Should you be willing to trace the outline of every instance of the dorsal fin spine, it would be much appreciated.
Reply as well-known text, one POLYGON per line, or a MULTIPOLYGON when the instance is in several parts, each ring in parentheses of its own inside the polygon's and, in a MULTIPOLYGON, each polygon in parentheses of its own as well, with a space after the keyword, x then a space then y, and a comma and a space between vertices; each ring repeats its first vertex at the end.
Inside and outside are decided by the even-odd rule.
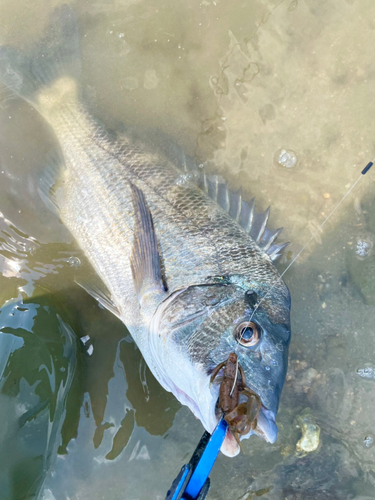
MULTIPOLYGON (((274 231, 270 231, 271 234, 267 240, 266 244, 263 246, 262 247, 264 251, 267 251, 276 240, 281 233, 283 229, 283 227, 281 227, 274 231)), ((263 244, 263 240, 262 238, 262 242, 263 244)))
POLYGON ((268 207, 262 216, 263 217, 263 221, 258 234, 257 241, 261 242, 262 239, 268 222, 270 211, 270 207, 268 207))
POLYGON ((205 172, 200 175, 200 180, 199 184, 203 191, 207 193, 209 197, 219 204, 232 218, 238 222, 245 231, 250 235, 263 251, 267 253, 273 262, 281 256, 284 249, 289 243, 285 243, 276 245, 275 243, 283 228, 275 230, 271 230, 267 228, 270 212, 270 206, 262 213, 255 213, 255 197, 248 202, 244 201, 242 195, 242 190, 235 192, 230 191, 224 181, 218 176, 209 177, 205 172))

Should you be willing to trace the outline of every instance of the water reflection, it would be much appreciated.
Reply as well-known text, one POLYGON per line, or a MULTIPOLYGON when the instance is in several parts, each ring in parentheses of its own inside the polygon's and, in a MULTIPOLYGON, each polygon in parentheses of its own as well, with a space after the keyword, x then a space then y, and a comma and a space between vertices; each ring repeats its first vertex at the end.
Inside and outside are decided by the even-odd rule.
POLYGON ((172 426, 176 412, 181 407, 172 394, 168 393, 162 389, 160 385, 152 375, 140 354, 134 343, 130 344, 122 342, 120 350, 120 357, 125 370, 127 380, 132 380, 132 384, 128 386, 127 397, 136 410, 135 417, 136 422, 139 427, 144 427, 146 431, 152 435, 164 435, 168 429, 172 426), (134 373, 138 373, 138 377, 134 378, 134 373))
POLYGON ((73 381, 76 365, 76 338, 70 326, 64 322, 51 304, 51 298, 47 295, 34 301, 18 299, 6 303, 0 310, 1 329, 0 334, 0 364, 1 368, 0 391, 0 419, 1 423, 0 438, 0 480, 1 486, 0 499, 17 499, 37 497, 49 468, 55 461, 61 437, 61 429, 67 410, 67 400, 73 381))

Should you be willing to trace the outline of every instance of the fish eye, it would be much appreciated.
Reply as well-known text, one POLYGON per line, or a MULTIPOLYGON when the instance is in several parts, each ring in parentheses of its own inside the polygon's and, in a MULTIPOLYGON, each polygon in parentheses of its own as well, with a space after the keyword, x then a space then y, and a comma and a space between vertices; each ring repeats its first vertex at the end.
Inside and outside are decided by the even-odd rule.
POLYGON ((247 322, 243 322, 239 324, 236 328, 235 335, 236 335, 236 339, 242 346, 247 347, 254 346, 259 342, 260 338, 260 329, 254 322, 251 321, 247 322))

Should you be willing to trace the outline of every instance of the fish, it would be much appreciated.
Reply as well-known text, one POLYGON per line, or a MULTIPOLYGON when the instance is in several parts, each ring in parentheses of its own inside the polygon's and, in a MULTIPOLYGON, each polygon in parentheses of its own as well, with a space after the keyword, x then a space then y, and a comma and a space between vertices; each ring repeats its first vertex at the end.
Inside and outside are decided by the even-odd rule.
MULTIPOLYGON (((23 48, 0 45, 0 81, 32 105, 50 125, 62 149, 59 158, 52 160, 38 180, 40 195, 70 231, 103 284, 80 283, 99 303, 118 317, 127 327, 155 378, 198 418, 209 433, 218 423, 219 384, 210 383, 210 376, 216 366, 235 352, 246 377, 248 387, 258 395, 262 404, 256 427, 240 438, 247 439, 254 433, 272 444, 277 438, 276 416, 287 369, 290 338, 290 293, 274 264, 286 245, 275 242, 281 231, 268 229, 269 209, 262 213, 255 213, 254 200, 247 202, 240 192, 231 192, 223 179, 197 171, 184 171, 173 162, 125 136, 115 137, 87 110, 82 92, 78 26, 71 8, 64 6, 56 10, 41 40, 23 48)), ((237 455, 241 449, 229 430, 220 451, 231 457, 237 455)))

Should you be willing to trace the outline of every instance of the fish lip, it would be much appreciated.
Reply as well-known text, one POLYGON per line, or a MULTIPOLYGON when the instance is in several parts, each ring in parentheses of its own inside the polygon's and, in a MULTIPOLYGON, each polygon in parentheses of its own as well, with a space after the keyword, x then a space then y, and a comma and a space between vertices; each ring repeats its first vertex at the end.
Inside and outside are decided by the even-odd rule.
MULTIPOLYGON (((257 425, 255 429, 251 429, 247 434, 239 436, 240 441, 250 438, 254 434, 263 439, 267 442, 272 444, 277 440, 278 429, 275 420, 275 413, 265 407, 262 402, 257 421, 257 425)), ((224 441, 221 447, 221 452, 228 457, 235 457, 240 451, 240 447, 233 435, 232 431, 228 428, 224 441)), ((223 415, 216 411, 218 405, 218 398, 215 403, 215 416, 218 422, 223 415)))
MULTIPOLYGON (((256 429, 255 427, 254 433, 265 440, 267 442, 271 444, 275 443, 278 434, 278 430, 277 425, 275 421, 275 414, 267 408, 262 404, 259 414, 256 429)), ((250 436, 250 432, 249 435, 243 436, 243 440, 250 436)))

